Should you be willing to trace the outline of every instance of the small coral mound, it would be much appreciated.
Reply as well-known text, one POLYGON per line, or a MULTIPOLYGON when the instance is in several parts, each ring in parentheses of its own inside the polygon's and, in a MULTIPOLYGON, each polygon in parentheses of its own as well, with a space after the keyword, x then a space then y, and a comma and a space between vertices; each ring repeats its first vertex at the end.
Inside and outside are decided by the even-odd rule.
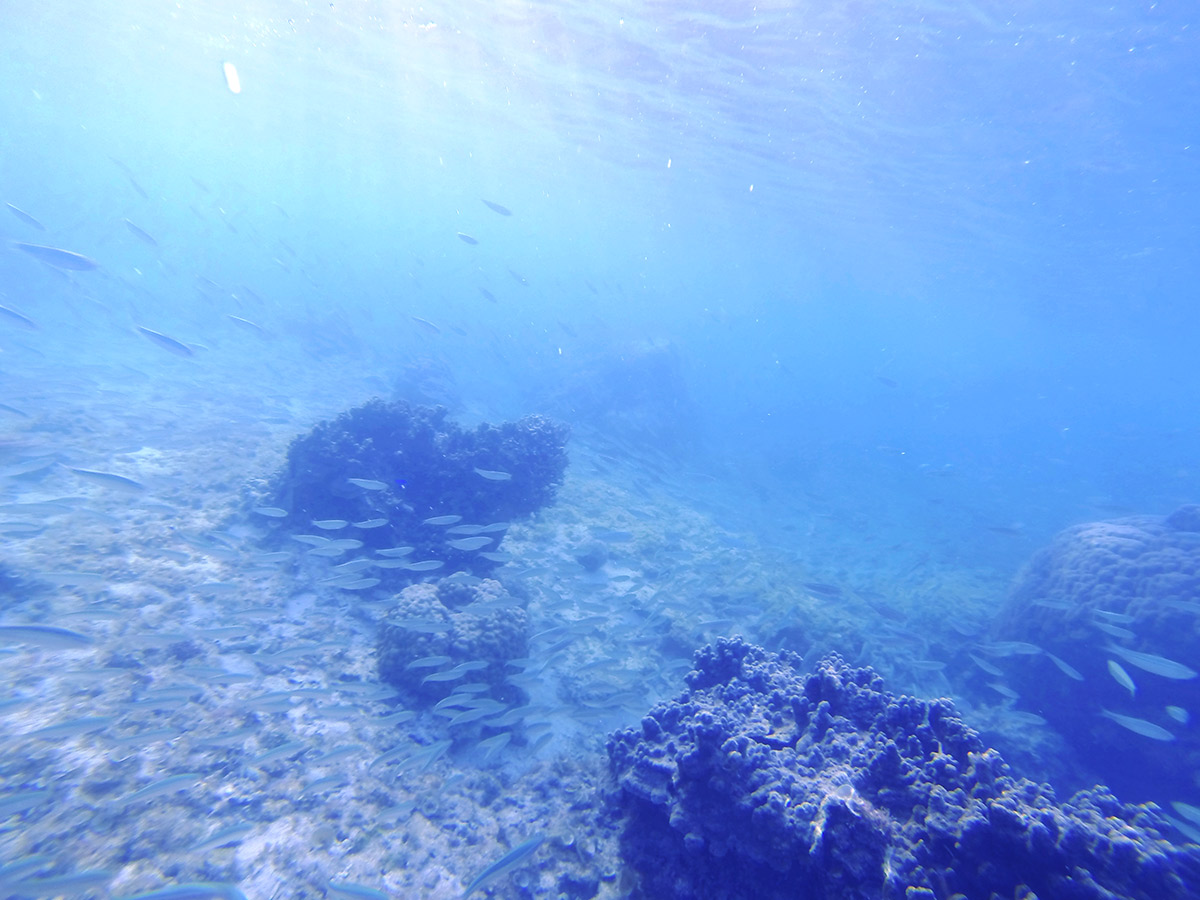
POLYGON ((427 702, 444 698, 465 682, 487 683, 496 699, 514 691, 504 682, 507 661, 527 656, 527 613, 496 580, 452 576, 439 582, 409 585, 396 596, 396 605, 382 622, 378 650, 378 668, 381 679, 427 702))
POLYGON ((1062 532, 1033 557, 1016 582, 992 630, 1001 648, 1014 641, 1032 644, 1043 652, 993 660, 1004 668, 1008 684, 1021 695, 1021 705, 1046 717, 1094 770, 1125 797, 1200 801, 1191 760, 1200 754, 1200 735, 1193 717, 1200 716, 1200 556, 1200 506, 1184 506, 1168 517, 1141 516, 1077 525, 1062 532))
POLYGON ((441 562, 445 571, 465 570, 483 576, 503 561, 499 550, 508 522, 531 514, 552 501, 563 478, 567 462, 568 427, 536 415, 496 426, 483 423, 470 431, 446 420, 447 409, 373 400, 316 426, 310 434, 296 438, 289 448, 286 467, 275 477, 272 502, 287 513, 279 522, 292 533, 326 529, 316 536, 342 541, 347 546, 393 550, 395 563, 375 573, 392 584, 418 578, 441 562))
POLYGON ((654 708, 639 727, 612 735, 607 748, 624 817, 623 854, 640 875, 642 897, 861 900, 967 897, 1118 898, 1192 898, 1200 881, 1200 848, 1174 846, 1161 837, 1166 826, 1154 807, 1126 807, 1102 789, 1080 793, 1059 805, 1049 787, 1011 776, 1002 758, 959 720, 951 703, 888 694, 872 669, 850 667, 833 654, 807 676, 798 671, 799 656, 769 652, 734 638, 700 650, 683 695, 654 708))

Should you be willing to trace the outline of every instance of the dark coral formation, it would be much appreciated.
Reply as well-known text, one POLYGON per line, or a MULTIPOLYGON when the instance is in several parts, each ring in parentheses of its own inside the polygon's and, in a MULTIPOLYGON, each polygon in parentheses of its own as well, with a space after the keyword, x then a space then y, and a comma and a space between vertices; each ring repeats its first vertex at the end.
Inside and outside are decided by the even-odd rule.
MULTIPOLYGON (((312 531, 313 520, 345 520, 351 523, 386 521, 381 527, 350 527, 326 536, 360 540, 368 548, 414 547, 410 560, 443 560, 446 571, 467 571, 483 576, 500 563, 484 554, 497 553, 504 532, 502 524, 529 515, 552 501, 566 471, 568 427, 535 415, 498 426, 483 424, 469 431, 447 420, 447 409, 374 400, 316 426, 310 434, 295 439, 289 448, 286 468, 276 477, 273 501, 290 513, 281 523, 292 531, 312 531), (462 550, 451 544, 474 536, 482 546, 462 550), (423 524, 426 519, 459 515, 462 520, 446 524, 423 524), (367 489, 349 479, 380 483, 383 489, 367 489)), ((421 577, 401 568, 379 569, 385 579, 421 577)))
POLYGON ((507 661, 527 656, 527 613, 496 580, 453 576, 435 583, 409 585, 396 596, 396 605, 384 620, 380 632, 377 661, 380 678, 426 702, 443 699, 463 682, 484 682, 491 686, 490 696, 499 700, 516 693, 505 682, 507 661), (433 666, 410 667, 413 662, 434 657, 446 657, 446 661, 433 666), (440 673, 448 673, 465 664, 469 668, 456 678, 442 681, 440 673))
POLYGON ((1008 683, 1021 694, 1021 705, 1046 717, 1096 772, 1125 797, 1200 801, 1192 761, 1200 755, 1200 734, 1191 718, 1200 714, 1200 678, 1165 677, 1129 661, 1130 651, 1200 670, 1200 506, 1184 506, 1168 517, 1142 516, 1078 525, 1062 532, 1031 560, 1017 581, 992 630, 998 640, 1030 642, 1047 652, 995 661, 1004 667, 1008 683), (1174 739, 1158 739, 1135 733, 1101 714, 1104 710, 1151 724, 1174 739), (1119 665, 1136 685, 1133 693, 1114 678, 1108 663, 1119 665), (1077 672, 1078 678, 1066 673, 1048 654, 1053 654, 1077 672))
POLYGON ((609 755, 625 820, 623 854, 641 876, 640 896, 659 898, 798 898, 820 900, 915 898, 1179 898, 1194 897, 1200 884, 1200 848, 1175 846, 1161 838, 1166 827, 1155 807, 1124 806, 1102 789, 1080 793, 1063 805, 1056 802, 1050 787, 1010 776, 1004 761, 958 718, 950 701, 924 701, 885 692, 880 678, 870 669, 849 667, 836 656, 826 657, 807 677, 798 670, 799 656, 769 652, 734 638, 699 651, 684 694, 654 708, 639 728, 618 732, 609 741, 609 755))

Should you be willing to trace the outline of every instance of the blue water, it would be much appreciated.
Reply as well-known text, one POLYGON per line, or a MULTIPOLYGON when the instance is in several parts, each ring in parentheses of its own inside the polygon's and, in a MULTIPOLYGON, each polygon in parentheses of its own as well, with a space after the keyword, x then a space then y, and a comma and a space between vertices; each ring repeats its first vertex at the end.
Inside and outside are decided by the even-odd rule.
MULTIPOLYGON (((895 679, 889 688, 953 697, 1037 778, 1066 777, 1060 765, 1000 726, 953 661, 987 626, 1025 562, 1065 526, 1134 513, 1163 515, 1200 497, 1197 336, 1200 37, 1187 5, 660 3, 133 3, 5 5, 0 86, 0 199, 24 213, 0 209, 0 303, 37 325, 0 315, 0 433, 6 568, 18 581, 0 603, 0 622, 54 622, 98 604, 149 610, 144 628, 194 629, 241 622, 240 614, 205 608, 196 584, 268 584, 247 558, 260 534, 245 505, 260 503, 291 438, 375 395, 444 404, 467 426, 544 412, 573 424, 572 468, 558 504, 510 542, 542 599, 543 625, 595 613, 586 602, 631 572, 670 593, 682 619, 720 615, 732 624, 688 632, 627 667, 664 678, 610 717, 555 728, 541 760, 576 759, 579 748, 678 688, 678 659, 724 630, 799 650, 836 650, 895 679), (569 566, 590 530, 636 528, 636 550, 615 541, 607 569, 590 580, 569 566), (874 608, 827 597, 801 615, 788 605, 806 581, 877 597, 874 608), (59 463, 137 478, 150 492, 136 498, 74 479, 59 463), (61 247, 95 262, 85 271, 49 266, 12 242, 61 247), (36 574, 99 570, 103 584, 35 591, 36 574), (214 530, 242 556, 196 550, 214 530), (779 635, 799 617, 805 647, 779 635), (952 661, 934 677, 911 660, 952 661), (179 341, 181 355, 138 328, 179 341)), ((238 881, 267 852, 244 844, 237 862, 165 861, 166 848, 106 854, 101 840, 70 856, 80 811, 102 801, 72 786, 112 774, 19 741, 6 747, 8 789, 54 788, 57 808, 0 820, 0 861, 51 852, 67 867, 112 870, 115 897, 178 880, 238 881), (56 787, 32 773, 45 765, 63 773, 56 787)), ((504 816, 457 869, 430 831, 411 840, 436 848, 386 884, 415 896, 454 896, 482 867, 534 831, 530 822, 499 839, 504 816)), ((8 651, 5 671, 40 660, 8 693, 80 717, 76 682, 55 680, 55 654, 8 651)), ((385 884, 386 854, 362 872, 332 853, 298 876, 283 865, 269 878, 385 884)), ((264 593, 297 615, 328 596, 309 570, 273 577, 264 593)), ((124 794, 190 763, 149 749, 140 769, 114 774, 124 794)), ((358 649, 354 677, 371 678, 369 626, 336 620, 358 649)), ((150 827, 117 815, 94 831, 123 844, 150 827)), ((463 804, 429 813, 430 830, 476 814, 463 804)), ((106 653, 132 639, 111 622, 97 627, 106 653)), ((618 653, 595 635, 590 651, 567 665, 618 653)), ((439 779, 476 765, 450 755, 439 779)), ((51 723, 34 716, 8 726, 18 733, 51 723)))

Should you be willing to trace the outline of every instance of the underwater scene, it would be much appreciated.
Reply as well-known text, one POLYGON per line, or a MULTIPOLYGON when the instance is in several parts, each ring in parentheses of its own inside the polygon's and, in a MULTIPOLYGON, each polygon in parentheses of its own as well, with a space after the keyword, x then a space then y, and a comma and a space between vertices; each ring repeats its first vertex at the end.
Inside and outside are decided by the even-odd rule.
POLYGON ((0 2, 0 882, 0 900, 617 900, 1186 900, 1200 895, 1200 17, 1188 4, 675 0, 491 0, 0 2))

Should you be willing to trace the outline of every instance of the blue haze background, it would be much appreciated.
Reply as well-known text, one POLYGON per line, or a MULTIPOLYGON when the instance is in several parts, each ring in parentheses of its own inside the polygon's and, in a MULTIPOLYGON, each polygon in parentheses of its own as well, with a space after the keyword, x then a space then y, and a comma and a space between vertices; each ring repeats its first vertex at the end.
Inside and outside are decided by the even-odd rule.
MULTIPOLYGON (((916 528, 924 528, 919 466, 955 467, 954 499, 994 523, 1027 522, 1046 530, 1078 517, 1089 498, 1155 512, 1194 494, 1197 47, 1186 9, 1171 5, 1089 6, 884 4, 429 4, 95 5, 47 4, 7 12, 2 147, 6 198, 49 225, 55 243, 98 258, 131 318, 187 340, 211 339, 218 312, 236 312, 293 336, 335 325, 346 352, 374 358, 382 369, 417 351, 444 357, 467 394, 502 412, 522 410, 521 393, 603 342, 665 338, 677 347, 703 429, 694 451, 726 462, 725 478, 801 486, 817 472, 868 498, 901 486, 916 528), (411 325, 410 314, 468 332, 432 338, 411 325), (125 215, 159 239, 157 255, 120 227, 125 215), (236 64, 245 90, 233 96, 220 75, 224 60, 236 64), (192 280, 198 273, 220 286, 206 303, 192 280), (478 202, 484 196, 516 212, 502 220, 478 202), (880 459, 879 445, 905 450, 904 460, 880 459), (244 285, 263 301, 230 300, 244 285), (455 240, 457 230, 479 238, 474 248, 455 240)), ((8 301, 38 319, 60 317, 59 285, 26 258, 9 252, 1 264, 8 301)), ((64 367, 81 355, 120 356, 131 338, 86 328, 65 343, 64 367)), ((17 220, 4 221, 9 237, 30 238, 17 220)))
MULTIPOLYGON (((44 235, 5 212, 0 229, 7 239, 49 243, 94 257, 101 269, 65 277, 10 248, 0 254, 0 300, 41 324, 37 342, 13 326, 0 339, 11 404, 29 405, 22 378, 81 403, 123 371, 154 382, 156 428, 188 418, 196 401, 254 419, 250 396, 264 397, 263 416, 301 395, 287 372, 361 373, 365 386, 336 405, 299 406, 305 423, 387 391, 408 365, 443 373, 460 418, 497 420, 540 410, 553 388, 617 370, 637 347, 663 347, 681 377, 655 398, 660 430, 629 428, 614 436, 629 454, 658 458, 664 431, 679 436, 670 456, 675 488, 725 521, 796 553, 824 539, 841 554, 813 573, 831 580, 861 558, 899 577, 930 560, 993 572, 1000 586, 1045 539, 1067 524, 1127 511, 1162 514, 1197 496, 1197 210, 1200 55, 1192 8, 1178 4, 704 3, 98 3, 4 4, 0 90, 0 196, 46 224, 44 235), (198 361, 177 360, 136 335, 135 323, 205 347, 198 361), (225 61, 237 66, 243 91, 233 95, 221 75, 225 61), (269 341, 230 322, 231 313, 262 326, 269 341), (151 248, 123 226, 123 217, 156 237, 151 248), (512 209, 502 218, 482 198, 512 209)), ((572 417, 582 440, 612 424, 582 411, 572 417)), ((140 407, 123 426, 135 441, 140 407)))

